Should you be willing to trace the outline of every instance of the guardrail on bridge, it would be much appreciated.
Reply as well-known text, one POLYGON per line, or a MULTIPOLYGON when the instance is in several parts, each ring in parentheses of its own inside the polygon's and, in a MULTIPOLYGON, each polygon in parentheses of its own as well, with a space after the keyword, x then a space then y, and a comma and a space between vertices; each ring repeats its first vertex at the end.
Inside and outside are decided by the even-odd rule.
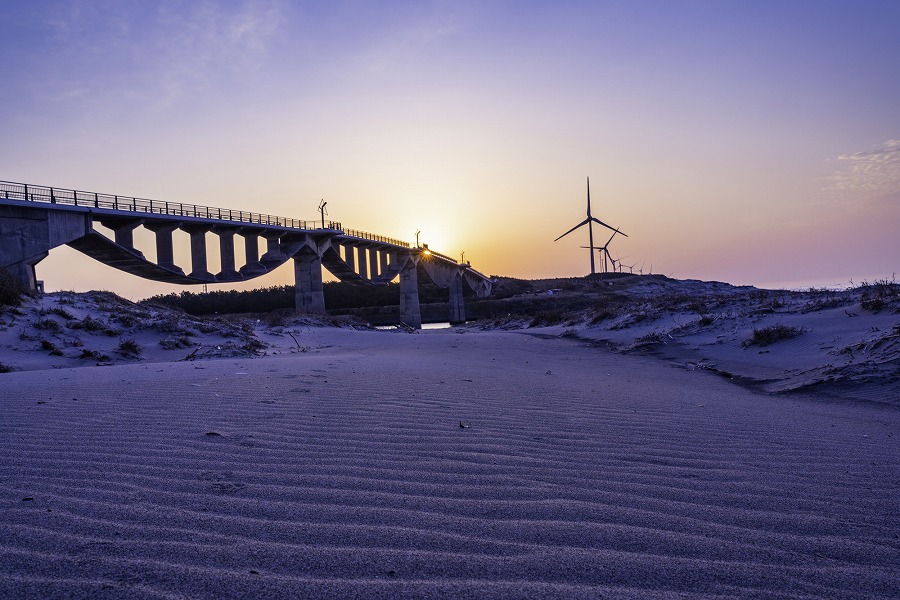
POLYGON ((325 229, 340 231, 346 235, 408 248, 410 243, 380 235, 352 229, 344 230, 340 222, 325 221, 322 228, 318 227, 318 221, 300 220, 258 213, 125 196, 98 193, 4 181, 0 181, 0 196, 6 199, 104 209, 172 216, 222 220, 245 223, 283 227, 306 230, 325 229))

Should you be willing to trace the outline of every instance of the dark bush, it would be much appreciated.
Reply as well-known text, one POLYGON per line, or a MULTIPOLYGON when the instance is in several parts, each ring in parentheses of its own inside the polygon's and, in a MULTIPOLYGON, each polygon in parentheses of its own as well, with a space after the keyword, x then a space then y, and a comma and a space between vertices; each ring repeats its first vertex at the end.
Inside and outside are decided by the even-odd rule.
POLYGON ((87 349, 83 349, 81 354, 78 358, 85 359, 89 359, 101 361, 105 361, 109 360, 109 357, 97 351, 87 349))
POLYGON ((50 331, 54 332, 58 332, 62 329, 60 323, 53 319, 49 318, 44 318, 46 319, 41 319, 35 322, 33 326, 37 329, 50 331))
POLYGON ((142 352, 142 349, 138 343, 133 339, 122 339, 116 349, 119 354, 127 358, 139 358, 142 352))
POLYGON ((781 340, 790 339, 798 336, 803 333, 803 329, 799 327, 789 326, 782 324, 776 324, 759 329, 754 328, 752 336, 743 342, 743 346, 747 347, 753 345, 762 346, 766 346, 781 340))
POLYGON ((70 328, 75 329, 82 329, 93 332, 105 330, 107 326, 102 320, 94 318, 88 315, 84 317, 81 321, 76 321, 70 324, 70 328))
POLYGON ((49 351, 49 354, 55 356, 63 356, 63 352, 52 342, 48 340, 41 340, 41 346, 43 350, 49 351))
POLYGON ((7 270, 0 268, 0 306, 19 306, 22 302, 23 296, 28 293, 27 288, 7 270))
POLYGON ((75 317, 68 311, 63 308, 57 306, 49 309, 47 312, 54 314, 63 318, 67 320, 73 320, 75 317))

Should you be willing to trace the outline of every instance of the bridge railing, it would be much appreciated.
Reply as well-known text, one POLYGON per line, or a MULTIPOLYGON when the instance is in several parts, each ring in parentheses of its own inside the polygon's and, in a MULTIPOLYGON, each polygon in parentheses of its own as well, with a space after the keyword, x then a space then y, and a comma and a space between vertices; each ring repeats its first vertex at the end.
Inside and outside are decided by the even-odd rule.
POLYGON ((400 240, 366 232, 352 229, 344 229, 343 231, 345 235, 351 236, 368 240, 386 243, 408 248, 411 244, 400 240))
POLYGON ((458 261, 453 258, 436 251, 429 248, 425 248, 425 251, 430 254, 438 257, 453 263, 458 263, 458 261))
POLYGON ((98 193, 4 181, 0 181, 0 197, 7 199, 94 208, 182 217, 222 220, 241 223, 248 223, 306 230, 321 229, 337 230, 356 237, 408 247, 408 243, 371 233, 355 230, 344 230, 340 222, 330 221, 307 221, 265 214, 204 206, 98 193))

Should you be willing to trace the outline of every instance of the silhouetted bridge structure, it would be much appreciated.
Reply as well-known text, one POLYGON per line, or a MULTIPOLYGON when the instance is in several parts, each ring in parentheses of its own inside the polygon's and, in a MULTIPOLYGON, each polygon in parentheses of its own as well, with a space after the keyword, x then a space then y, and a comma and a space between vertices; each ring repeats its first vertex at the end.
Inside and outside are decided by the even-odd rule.
POLYGON ((401 321, 413 327, 421 327, 418 294, 418 272, 424 272, 438 287, 449 288, 449 321, 464 322, 463 284, 468 285, 480 298, 491 294, 491 280, 469 266, 424 247, 412 247, 403 241, 343 227, 335 221, 306 221, 241 211, 0 181, 0 264, 30 289, 37 288, 35 266, 54 248, 65 244, 107 265, 147 279, 176 284, 210 284, 246 281, 263 275, 294 259, 296 310, 302 313, 325 313, 322 266, 342 281, 359 285, 384 285, 399 277, 401 321), (186 273, 175 261, 173 234, 177 229, 187 233, 190 239, 190 273, 186 273), (148 259, 134 244, 134 231, 140 226, 155 234, 155 262, 148 259), (218 237, 220 271, 214 275, 208 271, 207 235, 211 233, 218 237), (235 235, 244 237, 245 259, 242 267, 236 268, 235 235), (113 239, 94 229, 96 223, 113 232, 113 239), (259 238, 265 240, 266 251, 260 256, 259 238))

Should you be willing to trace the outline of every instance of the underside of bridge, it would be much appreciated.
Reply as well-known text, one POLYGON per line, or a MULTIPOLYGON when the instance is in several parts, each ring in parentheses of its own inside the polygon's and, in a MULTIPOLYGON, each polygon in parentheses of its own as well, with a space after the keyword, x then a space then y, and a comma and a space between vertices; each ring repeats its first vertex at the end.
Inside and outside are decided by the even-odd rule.
POLYGON ((491 281, 470 267, 424 248, 410 248, 391 241, 361 238, 338 229, 302 229, 258 223, 242 223, 220 219, 178 218, 170 214, 143 214, 126 211, 92 210, 77 206, 48 206, 25 201, 0 200, 0 265, 30 289, 37 288, 35 266, 55 247, 67 245, 105 264, 146 279, 176 284, 209 284, 245 281, 270 272, 290 260, 294 262, 296 310, 300 313, 325 313, 322 272, 323 267, 340 280, 358 285, 384 285, 399 277, 401 321, 412 327, 421 328, 418 292, 418 271, 423 271, 440 288, 449 288, 450 303, 448 316, 451 323, 465 322, 463 286, 468 285, 479 296, 490 295, 491 281), (175 263, 173 233, 180 230, 190 238, 190 273, 175 263), (156 261, 151 261, 134 245, 134 231, 141 226, 154 234, 156 261), (207 234, 218 235, 220 272, 213 274, 208 271, 207 234), (245 263, 237 269, 235 254, 235 234, 244 238, 245 263), (96 230, 97 223, 112 232, 112 238, 96 230), (259 257, 259 239, 265 240, 266 253, 259 257))

